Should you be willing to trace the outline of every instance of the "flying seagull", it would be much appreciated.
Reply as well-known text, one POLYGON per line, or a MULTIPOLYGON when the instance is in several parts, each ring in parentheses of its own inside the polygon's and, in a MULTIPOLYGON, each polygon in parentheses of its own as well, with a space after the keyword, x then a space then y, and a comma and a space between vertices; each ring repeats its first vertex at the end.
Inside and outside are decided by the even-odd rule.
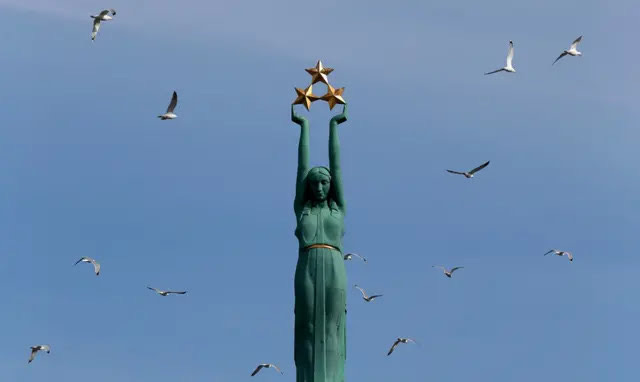
POLYGON ((282 374, 284 373, 274 364, 264 363, 263 364, 259 364, 253 372, 252 372, 251 376, 255 376, 262 368, 273 368, 282 374))
POLYGON ((98 276, 100 272, 100 264, 94 259, 87 257, 83 257, 79 259, 74 265, 76 265, 81 262, 89 263, 93 264, 94 268, 94 273, 95 271, 96 276, 98 276))
POLYGON ((174 110, 178 100, 176 91, 174 91, 169 105, 166 111, 167 112, 163 114, 158 116, 161 120, 174 119, 178 116, 174 113, 174 110))
POLYGON ((400 343, 404 343, 405 344, 409 342, 416 343, 413 339, 407 338, 397 338, 397 339, 389 350, 387 355, 389 356, 400 343))
POLYGON ((502 68, 489 72, 485 73, 485 75, 487 75, 503 71, 514 73, 516 72, 512 65, 513 55, 514 57, 514 52, 513 41, 509 41, 509 47, 508 54, 506 60, 506 66, 502 68))
POLYGON ((367 296, 365 291, 357 285, 355 285, 353 286, 362 292, 363 298, 366 302, 369 302, 375 299, 375 298, 383 296, 384 295, 377 295, 367 296))
POLYGON ((28 361, 28 363, 31 363, 34 359, 37 352, 43 350, 41 351, 46 351, 46 353, 50 353, 50 346, 48 345, 37 345, 29 347, 31 348, 31 352, 30 357, 28 361))
POLYGON ((170 294, 185 294, 188 292, 186 291, 165 291, 159 290, 155 288, 150 287, 146 287, 149 289, 154 291, 162 296, 166 296, 170 294))
POLYGON ((434 267, 442 269, 445 275, 450 278, 452 277, 452 273, 455 271, 465 267, 455 267, 450 270, 448 270, 443 266, 437 266, 435 265, 431 267, 434 267))
POLYGON ((366 258, 355 253, 348 253, 344 255, 344 260, 352 260, 352 259, 354 256, 358 258, 359 258, 365 262, 367 262, 367 260, 366 258))
POLYGON ((92 41, 95 40, 97 34, 100 27, 101 20, 102 21, 112 20, 112 16, 116 16, 116 11, 113 9, 102 10, 98 15, 91 15, 90 17, 94 19, 93 24, 93 28, 91 36, 92 41), (108 14, 111 13, 111 16, 108 14))
POLYGON ((552 249, 547 252, 543 255, 545 256, 552 253, 559 256, 563 256, 565 255, 568 257, 569 261, 573 261, 573 257, 571 253, 566 251, 561 251, 556 249, 552 249))
POLYGON ((477 172, 483 169, 487 166, 489 165, 490 161, 487 161, 487 162, 467 172, 461 172, 450 170, 445 170, 450 173, 456 174, 463 175, 467 178, 472 178, 476 172, 477 172))
POLYGON ((580 56, 583 54, 577 50, 577 46, 580 42, 583 36, 579 36, 579 37, 575 39, 568 50, 564 50, 556 59, 553 63, 552 65, 554 64, 563 57, 567 55, 574 56, 580 56))

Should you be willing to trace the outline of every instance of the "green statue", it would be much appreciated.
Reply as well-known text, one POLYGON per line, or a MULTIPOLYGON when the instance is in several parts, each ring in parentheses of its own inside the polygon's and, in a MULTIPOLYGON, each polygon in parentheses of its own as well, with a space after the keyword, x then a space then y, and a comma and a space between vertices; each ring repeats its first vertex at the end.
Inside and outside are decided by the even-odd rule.
POLYGON ((343 112, 330 120, 329 143, 329 167, 316 167, 309 169, 309 121, 296 113, 292 104, 292 121, 300 125, 301 129, 298 151, 298 164, 294 207, 297 223, 295 234, 299 241, 299 255, 294 279, 295 299, 295 323, 294 356, 297 371, 296 382, 344 382, 344 364, 346 357, 346 272, 342 252, 342 238, 344 234, 344 216, 346 208, 340 164, 340 150, 338 136, 338 125, 347 120, 347 107, 345 103, 343 112))

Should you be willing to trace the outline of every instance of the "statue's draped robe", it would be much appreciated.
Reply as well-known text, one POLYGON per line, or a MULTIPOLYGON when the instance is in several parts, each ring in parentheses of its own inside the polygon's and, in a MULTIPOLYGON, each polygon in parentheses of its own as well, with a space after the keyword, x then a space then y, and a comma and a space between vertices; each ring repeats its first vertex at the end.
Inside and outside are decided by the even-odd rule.
POLYGON ((297 221, 296 234, 299 241, 299 254, 294 281, 295 293, 295 344, 294 355, 297 373, 296 382, 344 382, 344 364, 346 357, 346 274, 342 252, 342 237, 344 233, 344 218, 345 204, 343 198, 341 173, 339 163, 339 147, 337 135, 337 124, 332 120, 330 127, 329 154, 330 158, 331 186, 330 194, 333 199, 315 204, 311 201, 305 200, 306 178, 309 170, 308 163, 308 124, 305 120, 301 127, 295 209, 297 221), (338 250, 323 248, 303 249, 312 244, 329 244, 338 250))

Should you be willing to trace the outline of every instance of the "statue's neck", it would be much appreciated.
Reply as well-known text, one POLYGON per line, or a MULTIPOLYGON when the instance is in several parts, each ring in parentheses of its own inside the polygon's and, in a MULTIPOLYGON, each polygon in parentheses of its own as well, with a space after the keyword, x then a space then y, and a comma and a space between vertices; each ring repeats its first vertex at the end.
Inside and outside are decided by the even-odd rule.
POLYGON ((328 204, 327 200, 322 200, 324 201, 313 201, 311 202, 311 206, 314 208, 323 208, 328 206, 328 204))

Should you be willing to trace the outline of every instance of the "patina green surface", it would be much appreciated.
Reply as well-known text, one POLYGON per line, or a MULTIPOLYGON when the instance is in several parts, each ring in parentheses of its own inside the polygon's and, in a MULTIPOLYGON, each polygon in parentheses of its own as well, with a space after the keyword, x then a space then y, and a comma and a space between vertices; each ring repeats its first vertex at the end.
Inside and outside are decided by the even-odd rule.
POLYGON ((338 136, 338 125, 347 120, 347 108, 345 104, 343 112, 330 120, 329 143, 329 167, 315 167, 309 170, 309 121, 297 114, 292 105, 292 121, 300 125, 301 130, 298 151, 298 165, 294 206, 297 224, 295 234, 299 241, 299 254, 294 281, 295 297, 295 324, 294 355, 297 373, 296 382, 344 382, 344 364, 346 357, 346 274, 342 251, 342 239, 344 232, 344 224, 345 204, 340 163, 340 150, 338 136), (314 244, 328 244, 339 250, 317 248, 305 250, 308 246, 314 244))

